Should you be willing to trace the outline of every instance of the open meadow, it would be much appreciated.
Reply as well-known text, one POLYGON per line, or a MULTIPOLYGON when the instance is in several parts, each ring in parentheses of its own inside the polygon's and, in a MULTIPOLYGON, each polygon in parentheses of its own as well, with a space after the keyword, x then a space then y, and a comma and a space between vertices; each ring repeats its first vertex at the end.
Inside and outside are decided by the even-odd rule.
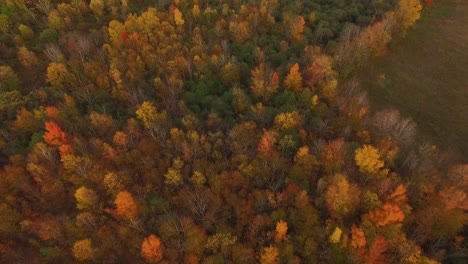
POLYGON ((403 39, 395 39, 391 44, 388 53, 362 71, 360 78, 362 83, 369 93, 373 109, 379 109, 391 107, 399 109, 403 115, 413 118, 418 124, 419 141, 430 140, 442 149, 446 149, 453 153, 457 159, 467 162, 468 158, 468 1, 456 0, 448 1, 436 1, 430 6, 426 5, 421 18, 403 39))

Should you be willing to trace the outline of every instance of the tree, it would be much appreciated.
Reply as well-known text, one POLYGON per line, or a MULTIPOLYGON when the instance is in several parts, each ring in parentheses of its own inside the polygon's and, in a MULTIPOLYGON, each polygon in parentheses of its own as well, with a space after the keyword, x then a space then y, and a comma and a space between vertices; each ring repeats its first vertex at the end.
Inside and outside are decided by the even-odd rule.
POLYGON ((104 176, 103 183, 109 193, 113 193, 121 190, 125 187, 124 186, 120 177, 116 174, 112 172, 109 172, 104 176))
POLYGON ((380 155, 377 149, 370 145, 365 145, 355 151, 355 161, 358 166, 360 171, 367 174, 378 175, 385 175, 387 171, 381 170, 384 166, 384 162, 380 160, 380 155))
POLYGON ((400 206, 407 202, 408 198, 407 195, 407 189, 404 185, 400 184, 387 198, 387 202, 388 201, 400 206))
POLYGON ((286 88, 294 92, 300 92, 303 90, 302 83, 302 79, 301 74, 299 70, 299 66, 296 62, 291 68, 289 72, 284 81, 284 84, 286 88))
POLYGON ((9 18, 6 14, 0 14, 0 31, 1 31, 5 34, 7 34, 10 28, 11 24, 11 22, 9 18))
POLYGON ((3 92, 10 91, 18 90, 19 80, 16 74, 13 69, 9 66, 5 66, 1 65, 0 68, 0 91, 3 92))
POLYGON ((398 2, 398 6, 396 10, 396 16, 403 30, 405 31, 415 23, 420 18, 422 7, 420 0, 401 0, 398 2))
POLYGON ((85 261, 90 260, 92 259, 94 255, 94 251, 91 244, 91 239, 85 239, 83 240, 79 240, 74 243, 72 251, 75 258, 81 261, 85 261))
POLYGON ((325 194, 327 207, 332 217, 337 218, 342 218, 348 215, 354 211, 359 203, 360 193, 358 186, 349 183, 345 176, 340 174, 336 174, 334 178, 332 184, 328 186, 325 194))
POLYGON ((416 123, 409 118, 402 118, 398 110, 390 109, 377 112, 373 118, 372 126, 378 129, 378 132, 382 134, 387 136, 391 136, 400 146, 407 147, 411 145, 414 141, 416 133, 416 123))
POLYGON ((190 180, 194 185, 199 187, 204 185, 206 181, 206 177, 200 172, 199 171, 195 171, 190 179, 190 180))
POLYGON ((243 89, 237 86, 236 86, 231 89, 232 97, 233 95, 232 103, 231 105, 236 113, 241 114, 247 111, 251 106, 250 98, 246 91, 243 89))
POLYGON ((138 119, 143 123, 144 127, 148 129, 152 127, 156 124, 157 118, 157 111, 155 107, 153 106, 151 102, 145 101, 140 106, 137 110, 136 113, 138 119))
POLYGON ((34 38, 34 34, 33 30, 29 27, 23 24, 20 24, 18 27, 18 29, 22 37, 26 40, 30 40, 34 38))
POLYGON ((275 241, 276 243, 280 243, 286 236, 286 235, 288 228, 287 222, 281 220, 276 223, 275 241))
POLYGON ((279 87, 279 77, 277 72, 269 72, 266 68, 264 63, 260 63, 258 66, 251 70, 251 83, 250 88, 253 94, 258 97, 262 98, 265 103, 271 96, 276 93, 279 87))
POLYGON ((298 112, 294 111, 292 112, 281 113, 276 116, 274 121, 275 127, 281 130, 288 130, 299 127, 301 125, 302 119, 298 112))
POLYGON ((248 21, 242 21, 238 22, 234 21, 229 23, 229 32, 231 36, 235 43, 239 44, 243 44, 245 42, 251 37, 251 33, 249 29, 249 25, 248 21))
POLYGON ((137 118, 142 122, 144 126, 147 130, 150 135, 154 138, 158 137, 161 140, 165 138, 166 132, 166 127, 168 120, 167 112, 165 111, 158 112, 156 108, 152 104, 151 102, 145 101, 139 107, 136 112, 137 118))
POLYGON ((89 6, 90 9, 99 17, 101 17, 103 15, 104 5, 104 1, 102 0, 91 0, 89 6))
POLYGON ((127 191, 120 191, 117 195, 114 201, 114 203, 116 207, 115 213, 117 216, 121 216, 127 219, 133 219, 137 217, 139 213, 139 209, 138 205, 131 194, 127 191))
POLYGON ((160 239, 156 236, 152 234, 150 235, 144 239, 141 245, 141 254, 145 261, 149 263, 153 263, 161 261, 163 257, 163 253, 162 246, 160 239))
POLYGON ((228 63, 222 66, 219 73, 220 77, 221 80, 224 85, 229 86, 238 83, 240 78, 240 71, 239 67, 236 63, 232 62, 228 62, 228 63))
POLYGON ((9 237, 13 235, 19 231, 18 229, 18 225, 22 218, 22 216, 15 210, 6 204, 1 202, 0 207, 0 235, 3 237, 9 237))
POLYGON ((33 113, 29 111, 24 108, 22 108, 18 113, 14 122, 13 125, 17 131, 32 134, 36 132, 39 128, 41 124, 40 122, 33 113))
POLYGON ((112 128, 113 124, 113 119, 109 116, 105 114, 102 114, 92 111, 89 115, 90 120, 93 127, 99 135, 104 135, 112 128))
POLYGON ((384 203, 381 208, 375 210, 370 212, 369 213, 364 215, 364 219, 368 219, 372 222, 377 226, 385 226, 390 224, 399 223, 403 221, 405 217, 405 216, 401 209, 396 205, 388 203, 384 203))
POLYGON ((305 21, 303 17, 301 16, 294 16, 289 14, 285 14, 287 15, 284 15, 283 26, 285 27, 287 35, 291 41, 299 41, 302 39, 302 35, 305 25, 305 21))
POLYGON ((260 135, 257 130, 257 126, 255 122, 251 121, 240 123, 234 126, 229 132, 229 136, 231 143, 231 149, 235 151, 240 153, 244 153, 248 152, 253 153, 250 151, 254 150, 259 140, 260 135))
POLYGON ((183 15, 178 8, 174 8, 172 12, 173 12, 175 24, 178 26, 183 26, 185 22, 183 18, 183 15))
POLYGON ((46 133, 43 136, 44 141, 48 144, 52 146, 61 146, 61 145, 66 143, 67 141, 66 135, 59 126, 58 124, 53 121, 46 121, 45 124, 46 133))
POLYGON ((354 225, 353 225, 351 229, 351 237, 352 235, 351 246, 354 248, 363 248, 366 244, 366 238, 364 232, 361 228, 359 228, 354 225))
POLYGON ((443 190, 439 193, 439 196, 444 205, 447 210, 460 209, 466 211, 468 210, 468 199, 467 195, 465 191, 461 190, 454 186, 453 186, 443 190))
POLYGON ((329 237, 329 242, 333 244, 336 244, 340 242, 341 241, 341 237, 343 232, 342 231, 339 227, 336 227, 333 232, 329 237))
POLYGON ((197 255, 191 254, 189 254, 184 257, 184 261, 183 264, 199 264, 199 259, 197 255))
POLYGON ((368 254, 366 254, 364 259, 366 260, 366 263, 381 264, 386 264, 388 259, 385 253, 387 250, 388 243, 382 236, 378 236, 373 242, 370 247, 369 250, 368 254))
POLYGON ((77 208, 80 209, 90 209, 96 206, 96 205, 98 201, 98 196, 94 190, 93 190, 83 186, 76 190, 74 196, 77 201, 77 208))
POLYGON ((183 182, 182 176, 180 171, 184 164, 182 160, 180 158, 176 158, 173 162, 173 166, 172 167, 168 169, 167 173, 164 175, 166 184, 177 186, 181 185, 183 182))
POLYGON ((276 139, 272 131, 268 130, 264 130, 263 134, 259 143, 258 142, 257 150, 263 154, 264 156, 269 157, 277 154, 277 152, 274 147, 275 143, 276 143, 276 139))
POLYGON ((66 67, 63 63, 50 63, 47 69, 47 78, 48 82, 54 87, 58 87, 56 88, 62 87, 67 84, 70 83, 71 75, 66 67))
POLYGON ((309 47, 305 49, 313 55, 310 55, 311 58, 308 66, 305 67, 304 76, 304 81, 306 85, 312 88, 318 88, 325 85, 331 81, 336 79, 336 73, 333 69, 333 58, 324 54, 318 53, 313 47, 309 47))
MULTIPOLYGON (((440 262, 433 260, 423 255, 420 248, 418 248, 414 250, 407 256, 406 256, 402 259, 402 263, 407 264, 439 264, 440 262)), ((425 0, 428 1, 432 1, 430 0, 425 0)))
POLYGON ((263 252, 260 257, 260 263, 263 264, 278 264, 279 250, 271 245, 268 247, 264 248, 263 252))
POLYGON ((29 68, 38 64, 38 59, 35 53, 27 49, 27 47, 23 46, 18 49, 17 56, 18 60, 23 67, 28 68, 29 68))
POLYGON ((217 252, 222 249, 228 246, 234 245, 237 240, 237 237, 232 235, 231 233, 215 233, 215 234, 209 237, 206 243, 205 247, 213 252, 217 252))
POLYGON ((125 31, 125 25, 120 22, 116 20, 113 20, 109 22, 108 31, 109 38, 111 42, 114 46, 118 46, 122 40, 121 36, 122 32, 125 32, 126 35, 127 33, 125 31))

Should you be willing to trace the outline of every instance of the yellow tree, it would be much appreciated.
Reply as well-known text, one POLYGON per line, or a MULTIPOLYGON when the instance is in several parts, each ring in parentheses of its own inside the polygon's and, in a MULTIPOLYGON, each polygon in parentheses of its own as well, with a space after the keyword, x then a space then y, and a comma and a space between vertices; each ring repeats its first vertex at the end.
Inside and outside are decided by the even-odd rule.
POLYGON ((91 0, 89 6, 90 9, 99 17, 103 15, 104 7, 104 1, 102 0, 91 0))
POLYGON ((117 174, 113 173, 114 172, 109 172, 104 176, 103 183, 109 193, 113 193, 122 190, 124 187, 122 181, 117 174))
POLYGON ((144 127, 148 129, 152 127, 156 124, 157 118, 157 111, 155 107, 153 106, 151 102, 145 101, 140 106, 137 110, 136 113, 138 119, 143 123, 144 127))
POLYGON ((111 42, 114 46, 118 46, 120 42, 120 34, 121 36, 122 32, 125 32, 125 25, 120 22, 116 20, 113 20, 109 22, 108 33, 109 38, 111 42))
POLYGON ((281 130, 287 130, 295 128, 300 126, 302 121, 302 119, 300 115, 297 111, 292 111, 294 112, 281 113, 276 116, 274 121, 275 127, 281 130))
POLYGON ((396 14, 397 18, 403 29, 404 30, 408 29, 410 27, 418 20, 419 20, 422 8, 422 6, 420 2, 420 0, 400 0, 398 4, 398 8, 396 10, 396 14))
POLYGON ((288 228, 287 222, 281 220, 276 223, 275 241, 276 243, 280 243, 286 236, 286 235, 288 228))
POLYGON ((378 150, 374 147, 370 145, 365 145, 355 151, 355 161, 358 166, 360 171, 364 173, 379 176, 385 176, 388 172, 388 170, 381 170, 384 166, 384 162, 380 160, 380 155, 378 150))
POLYGON ((77 208, 80 209, 87 209, 92 208, 97 205, 98 200, 98 196, 94 190, 82 186, 75 192, 74 196, 77 201, 77 208))
POLYGON ((173 162, 173 166, 172 167, 168 169, 167 173, 164 175, 165 179, 165 183, 169 185, 180 186, 183 182, 183 180, 182 175, 180 171, 184 164, 182 160, 180 158, 176 158, 173 162))
POLYGON ((342 231, 339 227, 336 227, 333 232, 329 237, 329 242, 333 244, 336 244, 340 242, 341 241, 341 237, 343 232, 342 231))
POLYGON ((145 261, 149 263, 153 263, 161 261, 163 257, 163 253, 162 246, 160 239, 156 236, 152 234, 150 235, 144 239, 141 245, 141 254, 145 261))
POLYGON ((185 22, 183 18, 183 15, 178 8, 174 8, 173 12, 175 24, 178 26, 180 26, 184 25, 185 22))
POLYGON ((247 21, 243 21, 239 22, 230 22, 229 25, 229 32, 234 42, 241 44, 248 40, 251 34, 250 30, 249 29, 249 25, 247 21))
POLYGON ((302 83, 302 77, 300 71, 300 69, 298 63, 295 63, 291 68, 285 80, 284 79, 284 84, 286 88, 294 92, 300 92, 303 90, 302 83))
POLYGON ((23 46, 18 49, 17 56, 18 60, 23 67, 28 68, 38 64, 38 59, 35 53, 27 49, 27 47, 23 46))
POLYGON ((251 71, 251 85, 250 87, 252 92, 255 96, 260 97, 266 102, 274 93, 276 93, 279 87, 279 77, 277 72, 269 73, 265 68, 264 63, 261 63, 251 71))
POLYGON ((50 63, 47 69, 47 79, 50 84, 54 87, 60 87, 68 83, 69 83, 71 75, 65 65, 61 63, 50 63))
POLYGON ((164 139, 166 135, 166 126, 168 119, 167 112, 165 111, 158 112, 156 108, 149 102, 145 100, 136 111, 137 118, 142 122, 148 133, 151 137, 155 138, 164 139))
POLYGON ((338 174, 334 178, 332 184, 328 186, 325 194, 327 207, 332 217, 339 218, 344 217, 351 213, 357 206, 359 202, 360 191, 358 186, 349 183, 345 176, 338 174))

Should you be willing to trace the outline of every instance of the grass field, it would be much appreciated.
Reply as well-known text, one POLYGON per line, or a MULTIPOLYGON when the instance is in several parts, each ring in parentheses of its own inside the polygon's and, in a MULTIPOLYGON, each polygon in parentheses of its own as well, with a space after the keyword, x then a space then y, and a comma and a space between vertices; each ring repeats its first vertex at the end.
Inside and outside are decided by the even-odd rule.
POLYGON ((468 162, 468 0, 435 0, 433 4, 425 9, 421 18, 404 39, 396 39, 391 43, 388 54, 378 59, 362 71, 359 78, 369 93, 374 110, 391 107, 399 109, 403 115, 414 119, 418 125, 418 136, 421 140, 433 142, 441 148, 453 152, 457 160, 468 162))

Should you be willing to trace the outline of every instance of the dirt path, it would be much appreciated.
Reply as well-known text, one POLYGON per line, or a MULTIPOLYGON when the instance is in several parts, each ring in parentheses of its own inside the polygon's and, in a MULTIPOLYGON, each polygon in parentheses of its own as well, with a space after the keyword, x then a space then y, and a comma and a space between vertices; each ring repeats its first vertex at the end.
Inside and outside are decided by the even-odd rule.
POLYGON ((406 116, 412 117, 418 124, 418 131, 421 139, 430 141, 445 149, 452 151, 459 160, 468 162, 468 1, 462 0, 445 0, 434 4, 426 9, 421 19, 408 34, 406 38, 394 41, 390 47, 388 55, 378 60, 361 74, 360 78, 364 86, 368 90, 374 109, 393 107, 398 109, 406 116))

